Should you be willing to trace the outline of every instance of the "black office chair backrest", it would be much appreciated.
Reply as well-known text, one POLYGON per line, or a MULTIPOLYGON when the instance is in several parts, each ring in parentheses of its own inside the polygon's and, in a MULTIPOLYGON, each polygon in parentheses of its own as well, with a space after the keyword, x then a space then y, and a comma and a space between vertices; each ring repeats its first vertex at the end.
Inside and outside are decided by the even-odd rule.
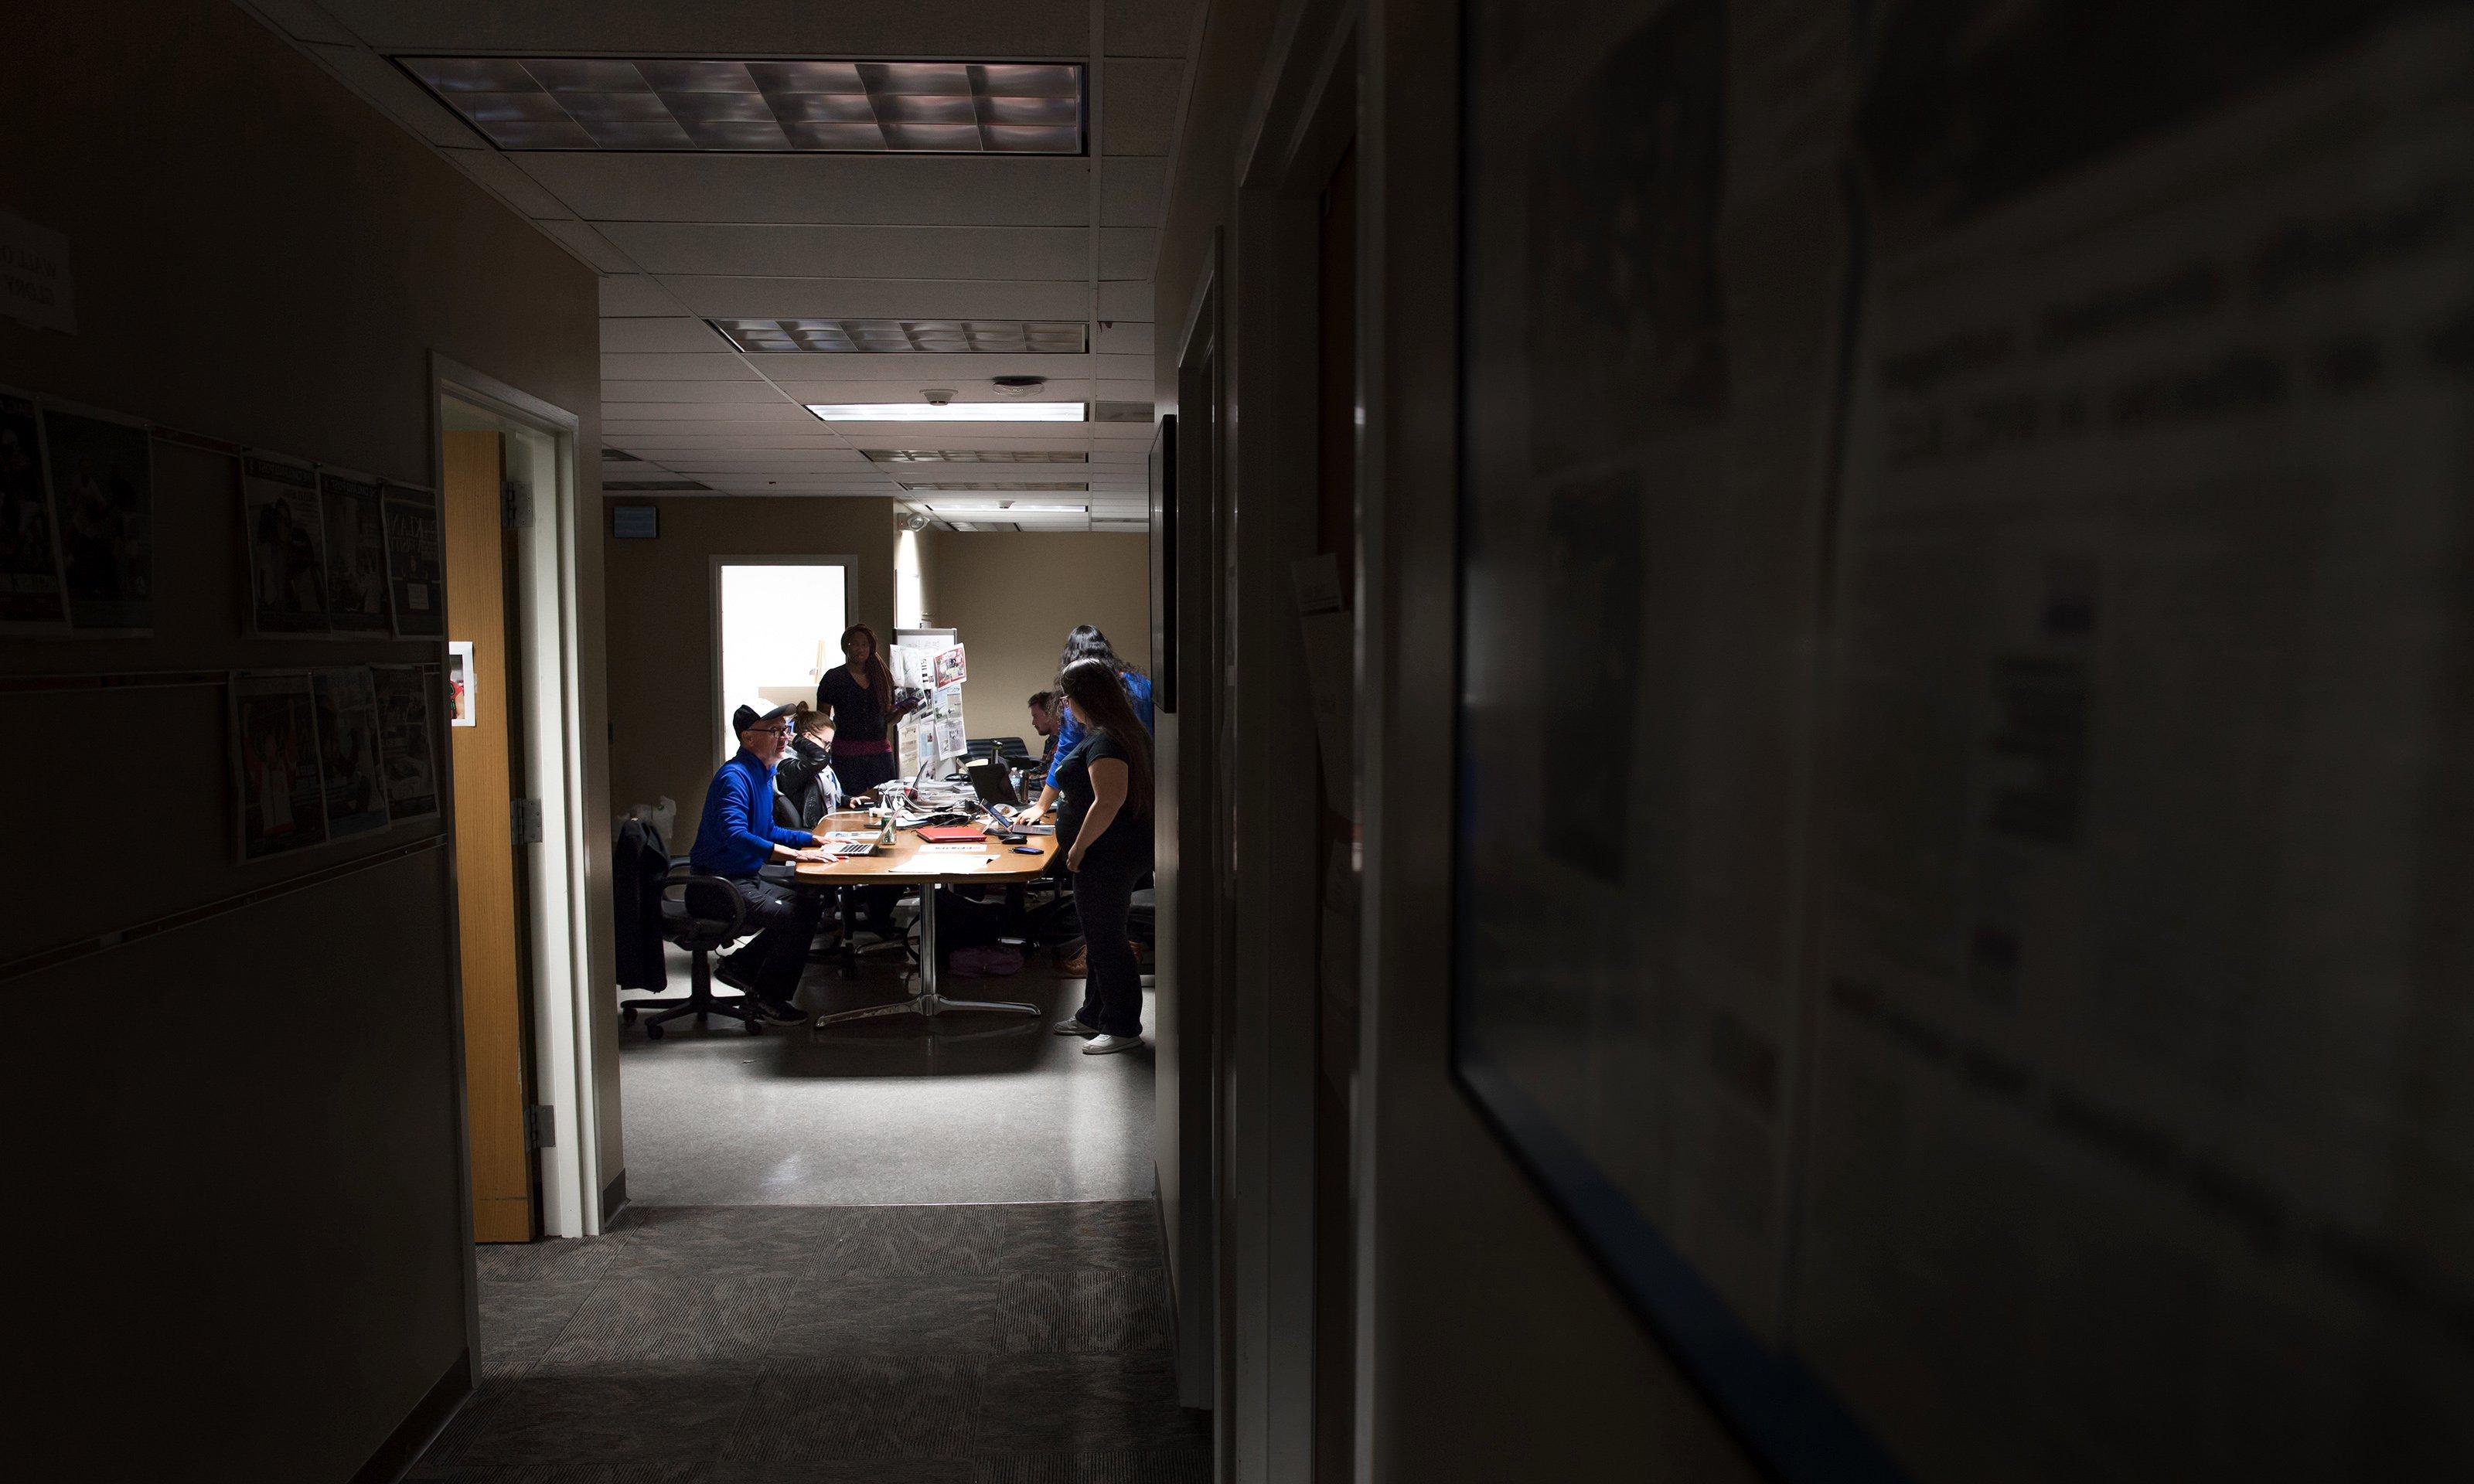
POLYGON ((746 902, 729 880, 682 866, 673 868, 662 882, 663 935, 679 947, 692 951, 719 946, 745 935, 746 902))

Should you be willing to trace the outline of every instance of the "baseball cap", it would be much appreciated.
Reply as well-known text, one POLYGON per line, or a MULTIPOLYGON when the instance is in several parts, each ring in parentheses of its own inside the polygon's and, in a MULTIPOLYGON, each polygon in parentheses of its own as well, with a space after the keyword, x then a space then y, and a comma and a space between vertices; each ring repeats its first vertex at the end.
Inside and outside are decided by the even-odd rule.
POLYGON ((735 709, 732 719, 734 734, 745 732, 792 714, 797 708, 795 704, 786 704, 761 710, 757 706, 742 704, 735 709))

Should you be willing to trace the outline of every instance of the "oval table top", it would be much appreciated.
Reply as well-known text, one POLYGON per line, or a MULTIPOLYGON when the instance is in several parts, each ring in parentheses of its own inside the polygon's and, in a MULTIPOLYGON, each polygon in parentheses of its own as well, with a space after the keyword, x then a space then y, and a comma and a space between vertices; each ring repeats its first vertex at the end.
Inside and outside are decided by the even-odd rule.
MULTIPOLYGON (((1031 835, 1024 844, 1037 848, 1037 853, 1024 853, 989 835, 981 844, 958 850, 924 845, 912 830, 896 828, 893 844, 873 854, 819 863, 794 863, 791 874, 796 882, 826 884, 879 877, 913 881, 959 882, 976 880, 1018 881, 1042 875, 1055 854, 1056 843, 1055 835, 1031 835)), ((827 815, 818 827, 828 830, 854 830, 871 827, 863 813, 827 815)))

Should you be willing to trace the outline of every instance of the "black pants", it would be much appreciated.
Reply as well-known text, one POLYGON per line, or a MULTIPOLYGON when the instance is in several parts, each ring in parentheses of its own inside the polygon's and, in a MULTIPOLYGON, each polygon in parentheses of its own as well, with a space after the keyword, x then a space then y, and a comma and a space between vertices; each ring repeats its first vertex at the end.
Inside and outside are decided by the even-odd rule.
POLYGON ((1127 936, 1127 923, 1134 882, 1152 867, 1146 851, 1128 851, 1122 854, 1088 854, 1074 878, 1076 910, 1086 945, 1087 964, 1084 999, 1075 1017, 1105 1034, 1131 1037, 1140 1035, 1142 995, 1138 965, 1127 936))
MULTIPOLYGON (((745 925, 760 930, 755 940, 729 957, 737 974, 764 999, 788 1004, 796 991, 825 904, 822 893, 796 891, 754 876, 731 878, 732 885, 746 906, 745 925)), ((710 900, 712 889, 691 886, 691 910, 701 916, 727 917, 728 909, 725 903, 710 900), (691 899, 699 892, 707 900, 691 899)))

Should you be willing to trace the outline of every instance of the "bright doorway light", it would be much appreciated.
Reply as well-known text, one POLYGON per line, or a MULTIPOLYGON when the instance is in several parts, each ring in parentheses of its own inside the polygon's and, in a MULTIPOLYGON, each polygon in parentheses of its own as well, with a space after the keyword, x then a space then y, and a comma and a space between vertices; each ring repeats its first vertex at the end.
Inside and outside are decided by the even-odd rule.
POLYGON ((1080 422, 1086 420, 1086 404, 1079 402, 1035 401, 951 402, 940 405, 923 403, 808 404, 808 411, 827 421, 892 422, 926 421, 1080 422))
POLYGON ((813 558, 789 558, 767 561, 715 560, 719 690, 715 710, 721 758, 731 756, 740 744, 729 726, 728 713, 741 703, 788 704, 813 700, 823 671, 843 662, 837 640, 847 625, 847 569, 842 562, 813 558))

